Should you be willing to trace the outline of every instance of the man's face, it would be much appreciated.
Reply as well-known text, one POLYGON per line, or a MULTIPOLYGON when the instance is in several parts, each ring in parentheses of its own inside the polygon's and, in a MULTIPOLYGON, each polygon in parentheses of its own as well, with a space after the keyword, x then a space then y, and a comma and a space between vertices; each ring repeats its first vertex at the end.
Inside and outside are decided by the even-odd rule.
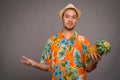
POLYGON ((75 11, 76 10, 71 9, 67 9, 64 13, 62 19, 63 23, 63 27, 68 30, 73 30, 78 20, 77 15, 75 11))

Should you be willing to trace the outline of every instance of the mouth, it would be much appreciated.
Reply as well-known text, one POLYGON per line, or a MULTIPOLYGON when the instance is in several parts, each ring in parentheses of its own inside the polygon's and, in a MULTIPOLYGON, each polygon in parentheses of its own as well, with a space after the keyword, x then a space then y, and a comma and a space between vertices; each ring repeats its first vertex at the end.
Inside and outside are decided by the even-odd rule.
POLYGON ((72 23, 67 23, 67 25, 72 26, 74 24, 72 23))

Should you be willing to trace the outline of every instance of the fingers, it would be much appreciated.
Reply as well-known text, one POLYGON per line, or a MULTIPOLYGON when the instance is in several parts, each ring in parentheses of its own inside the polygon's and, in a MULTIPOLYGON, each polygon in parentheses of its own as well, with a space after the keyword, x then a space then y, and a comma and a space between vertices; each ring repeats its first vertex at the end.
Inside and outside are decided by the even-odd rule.
POLYGON ((24 56, 22 56, 21 62, 24 64, 29 66, 30 65, 29 58, 28 58, 24 56))
POLYGON ((23 56, 22 57, 21 62, 24 63, 28 60, 27 57, 23 56))
POLYGON ((94 53, 90 53, 88 56, 92 61, 97 62, 101 60, 101 56, 98 54, 94 53))
POLYGON ((22 56, 22 59, 26 61, 30 59, 24 56, 22 56))
POLYGON ((26 65, 29 66, 35 66, 36 64, 37 63, 33 60, 24 56, 22 56, 21 62, 26 65))

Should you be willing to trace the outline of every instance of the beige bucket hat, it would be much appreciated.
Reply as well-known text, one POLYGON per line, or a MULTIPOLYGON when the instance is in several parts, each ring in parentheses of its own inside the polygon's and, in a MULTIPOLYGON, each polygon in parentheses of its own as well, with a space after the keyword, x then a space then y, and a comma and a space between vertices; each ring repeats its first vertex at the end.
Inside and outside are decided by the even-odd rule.
POLYGON ((76 7, 72 4, 68 4, 68 5, 59 11, 59 17, 62 17, 63 14, 66 9, 73 8, 75 11, 76 9, 76 11, 78 15, 78 19, 79 19, 81 15, 81 11, 76 7))

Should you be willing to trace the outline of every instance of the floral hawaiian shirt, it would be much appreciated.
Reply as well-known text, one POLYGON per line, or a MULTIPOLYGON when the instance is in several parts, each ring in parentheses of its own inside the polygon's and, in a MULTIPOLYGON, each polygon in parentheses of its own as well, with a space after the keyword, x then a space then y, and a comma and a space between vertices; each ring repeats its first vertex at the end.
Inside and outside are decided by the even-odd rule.
POLYGON ((48 40, 41 57, 41 63, 43 63, 47 65, 49 67, 51 67, 52 73, 52 80, 86 80, 85 68, 87 64, 86 61, 87 60, 86 55, 87 50, 90 46, 90 44, 86 37, 79 35, 75 32, 71 36, 69 39, 66 39, 61 31, 57 35, 51 36, 48 40))

